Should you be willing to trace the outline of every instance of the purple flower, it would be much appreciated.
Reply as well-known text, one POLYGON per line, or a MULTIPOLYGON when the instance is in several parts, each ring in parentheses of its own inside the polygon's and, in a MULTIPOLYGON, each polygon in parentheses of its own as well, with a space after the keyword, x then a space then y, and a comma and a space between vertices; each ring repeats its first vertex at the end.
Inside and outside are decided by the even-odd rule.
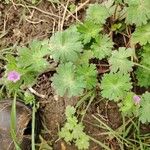
POLYGON ((135 104, 135 105, 139 105, 141 100, 141 98, 139 96, 135 95, 133 96, 133 100, 135 104))
POLYGON ((10 71, 8 74, 7 78, 10 82, 11 81, 15 83, 19 80, 20 80, 20 74, 18 72, 14 71, 10 71))

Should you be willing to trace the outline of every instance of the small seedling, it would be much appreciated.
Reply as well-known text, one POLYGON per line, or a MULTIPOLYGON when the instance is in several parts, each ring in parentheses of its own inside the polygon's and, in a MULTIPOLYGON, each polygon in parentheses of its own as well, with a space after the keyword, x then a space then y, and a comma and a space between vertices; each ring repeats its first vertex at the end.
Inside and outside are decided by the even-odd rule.
POLYGON ((79 150, 88 149, 89 145, 89 139, 88 135, 85 134, 83 130, 84 130, 84 127, 82 123, 81 122, 79 123, 76 116, 75 115, 76 111, 74 107, 70 106, 67 106, 66 109, 65 113, 66 117, 66 122, 65 124, 59 133, 60 138, 65 138, 63 139, 67 142, 71 142, 73 141, 78 148, 79 150))

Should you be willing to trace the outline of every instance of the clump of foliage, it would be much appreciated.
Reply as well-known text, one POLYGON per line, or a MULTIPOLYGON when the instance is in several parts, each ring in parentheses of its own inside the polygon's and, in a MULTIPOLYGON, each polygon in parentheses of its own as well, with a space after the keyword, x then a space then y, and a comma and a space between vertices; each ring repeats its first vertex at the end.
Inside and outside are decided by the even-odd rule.
POLYGON ((59 133, 59 136, 65 140, 66 142, 70 142, 74 141, 76 146, 79 148, 77 149, 88 149, 89 145, 89 137, 83 132, 84 128, 83 124, 80 122, 79 124, 77 118, 75 115, 76 111, 74 107, 70 106, 67 106, 66 109, 65 113, 66 117, 66 122, 64 126, 59 133))
MULTIPOLYGON (((63 53, 71 52, 70 47, 68 44, 63 42, 63 47, 59 47, 59 49, 57 52, 53 52, 53 47, 51 53, 56 59, 55 53, 59 58, 59 62, 64 64, 58 66, 57 72, 52 79, 52 84, 56 91, 58 95, 62 96, 62 93, 71 96, 78 96, 82 95, 85 91, 89 90, 96 86, 98 82, 96 76, 95 67, 91 68, 90 60, 95 58, 99 60, 107 60, 110 66, 110 73, 104 74, 100 82, 100 86, 101 92, 102 97, 110 100, 119 101, 120 110, 126 115, 131 114, 135 114, 134 111, 139 112, 142 106, 141 105, 142 103, 137 107, 135 102, 133 100, 133 96, 137 94, 132 91, 133 86, 137 86, 132 81, 131 73, 135 75, 138 81, 139 86, 148 88, 149 84, 148 80, 150 76, 149 53, 149 47, 150 49, 149 40, 149 13, 149 1, 145 0, 140 6, 140 1, 133 1, 117 2, 110 4, 106 3, 102 4, 91 4, 87 10, 86 18, 85 22, 77 25, 76 34, 74 34, 74 38, 68 34, 68 40, 63 40, 67 41, 71 38, 70 42, 77 36, 76 45, 78 46, 78 43, 82 44, 82 48, 78 47, 78 52, 76 49, 76 53, 73 52, 75 59, 68 53, 63 59, 58 56, 63 53), (113 7, 120 4, 126 6, 122 9, 125 9, 125 23, 131 25, 136 25, 135 31, 131 34, 131 47, 120 47, 114 50, 113 43, 109 35, 103 33, 103 28, 106 21, 112 14, 116 13, 113 7), (140 64, 136 63, 133 59, 137 56, 136 49, 132 47, 138 43, 141 45, 141 51, 140 60, 140 64), (68 62, 71 57, 72 66, 69 70, 72 68, 72 74, 70 71, 70 75, 73 74, 71 80, 68 74, 62 73, 63 72, 69 72, 64 68, 60 73, 61 67, 65 66, 68 62), (139 11, 139 9, 142 11, 141 13, 137 15, 133 10, 139 11), (78 81, 78 85, 75 81, 79 76, 81 80, 78 81), (146 9, 146 13, 141 9, 141 7, 146 9), (78 73, 78 70, 82 68, 82 72, 78 73), (74 91, 67 88, 69 85, 74 91), (142 14, 144 19, 140 20, 142 14), (133 67, 137 68, 133 72, 133 67), (62 87, 59 87, 59 83, 61 83, 62 87), (87 86, 90 82, 91 87, 87 86), (75 85, 78 90, 76 93, 75 85), (69 59, 66 59, 68 55, 69 59), (93 71, 94 75, 91 75, 93 71), (130 113, 132 109, 133 113, 130 113), (81 59, 79 62, 78 58, 81 59), (89 74, 87 75, 87 71, 89 74)), ((63 36, 57 33, 49 40, 54 42, 51 43, 62 43, 63 36), (60 41, 54 41, 54 37, 59 36, 60 41)), ((76 27, 72 27, 72 28, 65 30, 64 34, 74 28, 76 27)), ((136 113, 136 117, 140 115, 140 113, 136 113)), ((75 47, 71 49, 75 51, 75 47)), ((115 19, 118 20, 117 16, 115 19)), ((141 101, 143 100, 141 97, 141 101)), ((145 122, 149 120, 145 120, 145 122)))
MULTIPOLYGON (((23 90, 34 85, 39 74, 48 69, 50 65, 44 56, 49 56, 53 61, 58 63, 56 71, 51 79, 52 85, 57 95, 70 97, 75 96, 79 97, 91 90, 99 88, 100 95, 105 99, 117 102, 121 112, 126 116, 136 115, 142 123, 150 122, 149 114, 150 102, 150 94, 148 90, 150 83, 149 81, 150 77, 150 1, 148 0, 123 0, 125 1, 117 0, 113 0, 99 4, 90 4, 87 10, 85 21, 80 24, 74 25, 63 31, 56 32, 49 40, 43 41, 33 41, 26 47, 18 48, 17 56, 9 55, 5 57, 7 61, 5 74, 3 78, 2 83, 9 92, 23 90), (136 29, 127 37, 131 37, 128 44, 121 47, 117 46, 113 38, 113 34, 125 32, 130 29, 131 31, 131 27, 136 29), (98 73, 97 64, 97 63, 106 62, 109 67, 109 72, 101 74, 98 73), (19 79, 15 82, 8 80, 8 74, 13 71, 15 71, 20 74, 19 79), (146 88, 143 94, 139 95, 132 89, 137 86, 146 88), (107 20, 112 20, 109 25, 107 24, 107 20), (109 31, 105 32, 107 25, 109 31), (138 49, 135 47, 139 44, 138 49), (122 27, 114 27, 118 25, 122 27)), ((83 125, 77 121, 77 119, 74 115, 76 110, 72 107, 67 107, 66 112, 67 122, 60 132, 60 137, 64 138, 67 142, 75 141, 75 142, 79 149, 88 148, 88 137, 83 132, 83 125)))
POLYGON ((49 65, 47 61, 43 57, 47 55, 49 53, 48 48, 47 42, 43 41, 38 41, 34 40, 36 41, 31 42, 28 47, 19 47, 18 50, 18 56, 16 57, 9 55, 6 56, 7 65, 5 67, 5 74, 1 81, 6 87, 6 90, 7 88, 8 92, 13 93, 17 91, 19 92, 22 88, 22 90, 33 86, 36 82, 38 75, 47 69, 48 69, 49 65), (16 82, 15 83, 10 80, 9 79, 9 73, 13 71, 15 71, 18 73, 20 77, 18 81, 16 82))
POLYGON ((126 9, 127 9, 126 13, 127 11, 126 16, 126 23, 129 24, 136 24, 136 26, 140 26, 146 24, 147 24, 147 23, 150 18, 150 1, 148 0, 142 0, 144 1, 136 0, 137 1, 133 0, 125 0, 125 4, 126 2, 128 6, 126 9))

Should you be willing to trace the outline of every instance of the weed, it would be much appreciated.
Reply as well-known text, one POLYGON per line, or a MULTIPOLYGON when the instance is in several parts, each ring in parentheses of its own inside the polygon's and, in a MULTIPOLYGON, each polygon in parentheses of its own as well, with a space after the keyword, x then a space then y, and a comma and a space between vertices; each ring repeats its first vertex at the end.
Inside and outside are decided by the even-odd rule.
MULTIPOLYGON (((69 97, 75 96, 79 97, 87 93, 96 89, 95 87, 99 87, 99 92, 103 98, 117 102, 121 112, 125 115, 138 117, 140 122, 145 123, 150 122, 149 110, 150 106, 150 93, 148 92, 150 73, 150 42, 149 38, 150 36, 149 32, 150 26, 150 0, 124 0, 124 2, 117 0, 113 0, 99 4, 92 4, 88 7, 85 20, 83 23, 74 25, 63 31, 56 32, 50 39, 42 41, 31 41, 27 47, 21 47, 17 49, 17 56, 11 54, 6 56, 5 76, 4 74, 1 84, 6 87, 7 90, 10 95, 19 92, 23 93, 25 97, 29 95, 25 92, 36 83, 39 75, 49 68, 50 65, 45 58, 46 55, 58 64, 55 75, 50 80, 52 81, 52 85, 57 95, 61 96, 65 95, 69 97), (121 31, 128 36, 129 43, 123 47, 116 48, 113 37, 113 35, 120 26, 121 25, 125 25, 121 31), (109 69, 109 73, 104 73, 100 79, 100 85, 99 83, 98 78, 97 64, 91 63, 93 60, 97 60, 100 64, 103 61, 107 62, 109 69), (137 93, 132 88, 138 86, 146 88, 145 92, 137 97, 137 93), (140 44, 140 56, 137 52, 136 45, 140 44), (131 26, 136 28, 131 34, 131 26), (109 22, 111 25, 107 24, 108 20, 113 20, 109 22), (104 33, 106 26, 108 31, 104 33)), ((77 121, 77 119, 74 115, 76 110, 72 107, 67 107, 66 112, 67 122, 60 132, 60 137, 65 139, 68 142, 74 140, 79 149, 84 149, 88 148, 89 137, 83 132, 83 125, 77 121)), ((106 126, 121 143, 122 140, 132 145, 132 143, 124 139, 114 132, 106 126)), ((35 110, 35 103, 31 97, 26 98, 26 102, 33 104, 35 110)))
POLYGON ((67 120, 67 121, 64 126, 59 133, 59 136, 65 140, 66 142, 70 142, 74 141, 76 146, 79 148, 77 149, 87 149, 89 146, 89 137, 83 132, 84 126, 83 127, 82 123, 78 123, 78 121, 76 117, 75 118, 75 113, 76 111, 74 107, 68 106, 66 108, 66 112, 65 112, 67 120))

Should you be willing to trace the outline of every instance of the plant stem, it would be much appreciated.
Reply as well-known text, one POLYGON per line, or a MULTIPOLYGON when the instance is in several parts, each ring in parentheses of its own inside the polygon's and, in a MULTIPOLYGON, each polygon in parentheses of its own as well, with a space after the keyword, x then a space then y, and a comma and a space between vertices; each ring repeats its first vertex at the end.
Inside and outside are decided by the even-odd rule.
POLYGON ((32 112, 32 150, 35 150, 35 115, 36 109, 35 102, 33 103, 32 112))
POLYGON ((84 109, 84 113, 81 119, 81 122, 83 122, 83 120, 87 111, 90 106, 92 102, 95 97, 94 93, 92 96, 93 97, 91 97, 89 102, 85 110, 84 109))
POLYGON ((111 150, 108 146, 101 142, 97 140, 90 136, 88 137, 94 142, 98 144, 103 148, 106 150, 111 150))
POLYGON ((86 93, 78 102, 75 107, 77 109, 81 104, 87 100, 87 98, 91 96, 93 91, 89 91, 91 92, 86 93))
POLYGON ((14 96, 14 97, 12 105, 11 114, 10 131, 12 139, 15 145, 16 150, 21 150, 17 141, 16 132, 17 123, 16 122, 16 100, 17 94, 15 91, 14 96))
POLYGON ((146 70, 150 71, 150 68, 140 64, 134 62, 134 65, 138 66, 146 70))
POLYGON ((96 116, 92 115, 93 118, 99 122, 101 126, 100 127, 101 129, 103 125, 104 127, 102 128, 111 132, 109 133, 113 136, 120 142, 124 141, 125 142, 128 144, 133 145, 133 144, 126 139, 122 137, 119 133, 115 131, 102 121, 98 118, 96 116))

